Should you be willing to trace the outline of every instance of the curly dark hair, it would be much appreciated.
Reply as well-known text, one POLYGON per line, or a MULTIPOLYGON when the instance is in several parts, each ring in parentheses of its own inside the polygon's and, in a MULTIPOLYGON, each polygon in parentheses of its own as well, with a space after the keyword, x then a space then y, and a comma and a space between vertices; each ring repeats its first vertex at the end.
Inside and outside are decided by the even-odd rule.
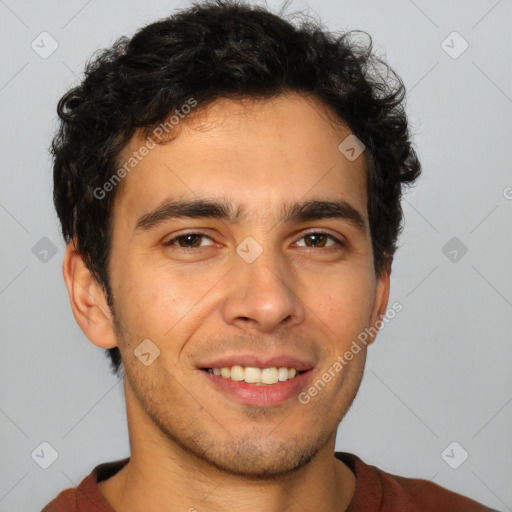
MULTIPOLYGON (((111 211, 118 186, 99 198, 97 192, 118 170, 120 152, 137 132, 148 133, 192 97, 198 102, 195 112, 219 98, 241 99, 246 98, 267 99, 286 92, 298 92, 323 101, 366 147, 364 154, 367 166, 368 214, 376 276, 386 268, 390 269, 398 238, 402 231, 403 212, 401 206, 402 185, 412 185, 422 170, 411 140, 404 106, 405 88, 401 78, 372 49, 372 38, 364 31, 354 30, 338 34, 330 32, 306 15, 297 23, 285 19, 282 13, 274 14, 264 7, 246 4, 236 0, 216 0, 194 3, 170 16, 139 29, 132 38, 120 37, 111 48, 101 50, 86 64, 84 81, 64 94, 58 104, 59 125, 50 148, 54 161, 54 202, 66 243, 72 240, 92 274, 105 292, 109 308, 113 308, 108 272, 111 236, 111 211)), ((121 365, 121 356, 118 348, 107 349, 113 373, 117 374, 121 365)))

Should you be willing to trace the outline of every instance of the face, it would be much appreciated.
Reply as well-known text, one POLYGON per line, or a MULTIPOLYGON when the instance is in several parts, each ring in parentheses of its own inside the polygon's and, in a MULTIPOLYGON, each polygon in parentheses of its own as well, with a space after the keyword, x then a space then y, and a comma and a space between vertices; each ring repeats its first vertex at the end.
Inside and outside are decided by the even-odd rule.
MULTIPOLYGON (((179 136, 172 142, 155 146, 123 180, 113 210, 112 248, 109 269, 115 311, 117 340, 125 370, 125 390, 132 427, 156 432, 159 444, 191 454, 227 472, 256 476, 278 475, 306 464, 333 436, 360 385, 366 354, 365 346, 339 372, 331 369, 362 331, 375 323, 387 305, 388 275, 375 277, 367 214, 366 173, 364 157, 349 161, 337 147, 350 133, 347 128, 334 126, 325 106, 301 96, 283 95, 271 100, 245 101, 218 100, 206 110, 181 122, 179 136), (301 367, 305 372, 288 381, 270 385, 239 382, 207 372, 205 368, 238 365, 247 366, 301 367), (178 217, 172 216, 178 203, 196 202, 178 217), (304 393, 317 383, 317 393, 306 402, 304 393), (214 204, 197 208, 200 201, 214 204), (137 357, 142 346, 146 355, 137 357)), ((145 143, 134 137, 123 156, 127 157, 145 143)))

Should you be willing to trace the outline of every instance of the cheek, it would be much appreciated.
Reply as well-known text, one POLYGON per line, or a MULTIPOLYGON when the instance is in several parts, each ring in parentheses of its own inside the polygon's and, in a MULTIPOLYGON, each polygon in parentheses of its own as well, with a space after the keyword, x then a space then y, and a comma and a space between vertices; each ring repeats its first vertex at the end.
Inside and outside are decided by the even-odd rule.
POLYGON ((146 264, 128 264, 123 271, 123 279, 119 281, 119 295, 122 299, 122 307, 124 315, 128 321, 130 333, 167 343, 169 339, 178 336, 185 336, 191 325, 198 321, 215 296, 215 284, 220 278, 210 272, 191 275, 176 268, 170 268, 166 263, 158 265, 146 264))
POLYGON ((368 274, 354 272, 341 273, 337 276, 323 279, 320 286, 308 286, 308 290, 305 295, 305 303, 325 325, 329 327, 328 336, 334 339, 337 348, 351 343, 353 339, 369 325, 372 309, 375 289, 375 285, 372 280, 368 278, 368 274))

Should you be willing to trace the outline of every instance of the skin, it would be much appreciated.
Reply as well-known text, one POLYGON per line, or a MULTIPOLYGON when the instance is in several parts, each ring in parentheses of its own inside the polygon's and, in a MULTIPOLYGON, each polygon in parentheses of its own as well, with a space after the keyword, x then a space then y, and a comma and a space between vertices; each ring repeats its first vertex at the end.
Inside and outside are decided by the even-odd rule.
MULTIPOLYGON (((350 162, 337 148, 350 132, 345 126, 333 124, 329 107, 305 96, 287 93, 270 100, 219 100, 181 122, 176 140, 156 147, 123 179, 113 209, 112 251, 109 266, 115 317, 109 310, 103 293, 71 243, 67 247, 63 270, 75 319, 91 342, 102 348, 119 347, 125 367, 124 384, 132 459, 118 474, 99 484, 100 491, 117 511, 162 511, 327 511, 346 510, 355 490, 355 477, 345 464, 333 457, 337 428, 356 395, 364 371, 366 346, 305 406, 294 397, 278 407, 243 406, 215 389, 196 366, 206 353, 212 358, 246 349, 259 353, 288 352, 315 361, 313 383, 347 350, 360 333, 385 315, 389 293, 389 268, 376 277, 369 231, 362 233, 344 219, 327 219, 287 224, 279 221, 279 208, 284 204, 306 199, 345 200, 362 213, 368 226, 365 157, 350 162), (248 218, 236 225, 219 219, 172 219, 146 232, 133 232, 138 218, 168 198, 224 198, 246 208, 248 218), (213 239, 200 238, 201 249, 162 245, 171 238, 200 229, 213 239), (237 254, 235 247, 250 235, 263 247, 263 253, 250 265, 237 254), (160 356, 147 367, 134 356, 134 349, 147 338, 160 348, 160 356), (328 238, 311 239, 306 232, 327 232, 345 243, 344 247, 328 238)), ((135 136, 124 152, 125 157, 143 144, 135 136)))

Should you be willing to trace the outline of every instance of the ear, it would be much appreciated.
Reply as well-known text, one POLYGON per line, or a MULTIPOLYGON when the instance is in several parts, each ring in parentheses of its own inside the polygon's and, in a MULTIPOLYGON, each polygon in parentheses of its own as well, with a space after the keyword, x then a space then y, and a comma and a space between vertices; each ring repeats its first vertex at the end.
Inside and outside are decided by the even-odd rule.
POLYGON ((63 265, 63 274, 68 292, 73 314, 80 327, 89 340, 98 347, 106 349, 117 346, 112 316, 106 300, 104 291, 86 266, 82 257, 75 248, 75 244, 73 240, 67 244, 63 265))
POLYGON ((386 313, 390 289, 390 280, 391 266, 393 258, 388 256, 388 259, 380 275, 377 279, 377 284, 375 293, 374 306, 371 317, 369 329, 370 333, 367 344, 369 346, 374 342, 380 327, 382 327, 382 319, 386 313))

